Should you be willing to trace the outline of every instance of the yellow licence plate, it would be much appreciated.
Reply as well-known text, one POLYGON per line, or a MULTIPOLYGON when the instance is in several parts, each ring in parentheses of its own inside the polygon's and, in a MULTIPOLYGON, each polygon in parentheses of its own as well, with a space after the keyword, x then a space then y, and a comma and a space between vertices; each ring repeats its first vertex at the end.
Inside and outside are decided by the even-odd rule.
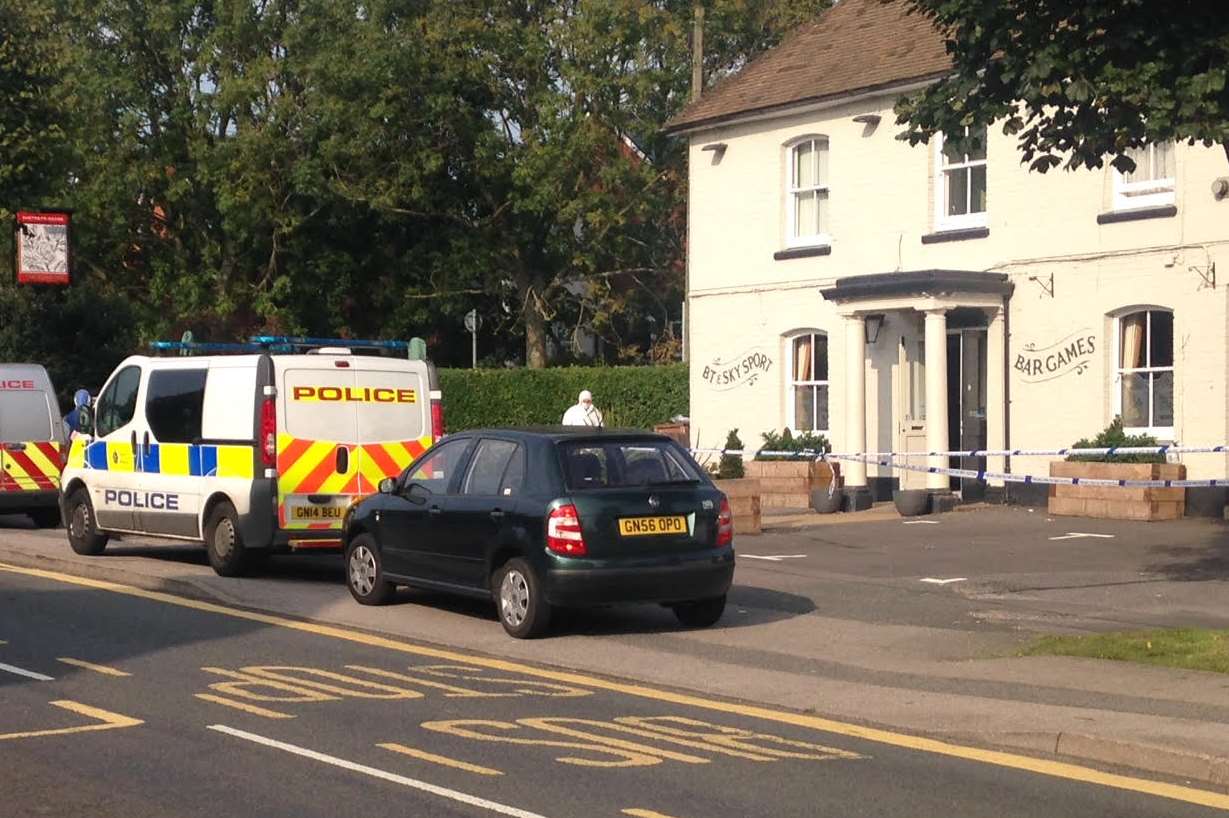
POLYGON ((322 520, 341 519, 343 515, 343 508, 336 506, 295 506, 292 511, 292 517, 297 520, 322 520))
POLYGON ((663 517, 650 517, 622 518, 618 520, 620 534, 624 536, 682 534, 687 534, 687 527, 686 516, 665 516, 663 517))

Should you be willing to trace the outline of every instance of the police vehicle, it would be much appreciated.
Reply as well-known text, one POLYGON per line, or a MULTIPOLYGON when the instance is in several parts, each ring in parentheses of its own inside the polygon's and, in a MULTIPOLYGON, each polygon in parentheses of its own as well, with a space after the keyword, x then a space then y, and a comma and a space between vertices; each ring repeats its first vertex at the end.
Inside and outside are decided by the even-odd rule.
POLYGON ((343 515, 353 500, 375 491, 382 478, 398 475, 443 434, 443 411, 436 373, 421 343, 257 336, 248 344, 208 344, 162 341, 151 344, 158 356, 130 356, 117 367, 89 409, 83 412, 82 434, 73 440, 62 477, 61 507, 71 547, 79 554, 100 555, 112 535, 134 534, 204 541, 212 568, 223 577, 241 575, 254 559, 278 550, 339 547, 343 515))
POLYGON ((60 513, 57 505, 63 456, 66 451, 66 436, 58 404, 51 381, 43 366, 25 363, 0 363, 0 513, 27 513, 38 527, 53 527, 59 523, 60 513))

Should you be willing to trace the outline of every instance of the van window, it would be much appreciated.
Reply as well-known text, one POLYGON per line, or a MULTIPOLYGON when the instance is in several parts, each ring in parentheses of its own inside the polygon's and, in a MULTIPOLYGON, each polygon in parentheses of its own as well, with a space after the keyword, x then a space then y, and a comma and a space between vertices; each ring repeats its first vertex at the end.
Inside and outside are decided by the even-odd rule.
POLYGON ((53 439, 51 415, 47 394, 37 390, 0 390, 0 440, 15 442, 36 441, 45 441, 53 439))
POLYGON ((97 400, 96 424, 96 432, 99 437, 105 436, 130 422, 134 418, 141 372, 138 366, 129 366, 120 371, 106 388, 97 400))
POLYGON ((351 398, 356 397, 354 375, 351 369, 305 369, 286 369, 284 376, 285 388, 279 400, 285 407, 286 419, 285 431, 296 438, 339 442, 358 442, 356 425, 357 405, 351 398))
POLYGON ((173 369, 154 371, 150 376, 147 391, 146 416, 152 435, 159 442, 191 443, 201 438, 202 412, 207 370, 187 370, 173 369))
POLYGON ((357 370, 355 374, 356 394, 365 398, 357 406, 357 443, 417 440, 424 435, 424 416, 429 416, 430 405, 428 396, 424 395, 420 375, 411 371, 371 371, 357 370))

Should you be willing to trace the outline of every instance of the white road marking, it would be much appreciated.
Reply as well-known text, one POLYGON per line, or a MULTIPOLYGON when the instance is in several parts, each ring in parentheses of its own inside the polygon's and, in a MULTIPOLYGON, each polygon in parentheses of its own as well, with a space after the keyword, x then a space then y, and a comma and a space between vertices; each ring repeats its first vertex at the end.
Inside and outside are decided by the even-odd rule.
POLYGON ((781 555, 758 555, 742 553, 737 556, 748 559, 754 559, 777 562, 787 559, 795 559, 804 558, 808 555, 803 554, 781 555))
POLYGON ((408 787, 499 814, 520 818, 545 818, 542 815, 495 802, 465 793, 342 759, 219 724, 209 725, 208 729, 341 768, 408 787))
POLYGON ((44 681, 54 681, 54 677, 16 667, 8 664, 0 663, 0 671, 4 671, 13 674, 30 678, 35 680, 44 681))
POLYGON ((952 583, 967 581, 967 578, 962 577, 942 579, 928 577, 920 579, 921 582, 939 585, 946 585, 952 583))
POLYGON ((929 524, 939 524, 939 521, 935 520, 909 520, 902 523, 904 525, 929 524))
POLYGON ((1091 533, 1077 532, 1068 532, 1066 535, 1050 537, 1049 540, 1054 541, 1081 538, 1114 538, 1116 535, 1108 534, 1091 533))

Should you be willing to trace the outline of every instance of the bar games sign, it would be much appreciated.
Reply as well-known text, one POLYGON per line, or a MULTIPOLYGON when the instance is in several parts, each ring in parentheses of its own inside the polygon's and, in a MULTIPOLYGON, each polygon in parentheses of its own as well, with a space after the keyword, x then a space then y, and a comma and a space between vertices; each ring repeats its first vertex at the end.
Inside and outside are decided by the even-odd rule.
POLYGON ((1014 369, 1021 374, 1023 383, 1035 383, 1047 381, 1072 373, 1079 375, 1087 370, 1096 350, 1096 339, 1091 329, 1085 328, 1072 333, 1052 344, 1040 347, 1032 343, 1024 345, 1022 352, 1016 355, 1014 369))
POLYGON ((71 248, 70 235, 71 213, 67 211, 18 211, 15 216, 14 230, 15 264, 17 284, 28 284, 69 285, 71 277, 71 248))

